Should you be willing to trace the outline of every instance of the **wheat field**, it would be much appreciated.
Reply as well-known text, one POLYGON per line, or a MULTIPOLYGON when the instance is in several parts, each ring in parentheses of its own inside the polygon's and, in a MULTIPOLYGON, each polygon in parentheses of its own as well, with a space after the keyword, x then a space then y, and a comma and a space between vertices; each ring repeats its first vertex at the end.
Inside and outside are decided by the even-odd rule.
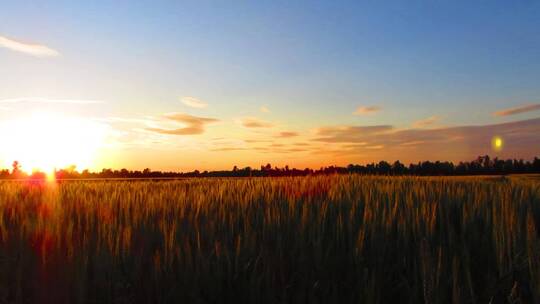
POLYGON ((158 181, 62 181, 55 183, 0 181, 0 303, 219 303, 489 303, 540 303, 540 181, 534 177, 371 177, 356 175, 310 176, 309 177, 193 179, 158 181))

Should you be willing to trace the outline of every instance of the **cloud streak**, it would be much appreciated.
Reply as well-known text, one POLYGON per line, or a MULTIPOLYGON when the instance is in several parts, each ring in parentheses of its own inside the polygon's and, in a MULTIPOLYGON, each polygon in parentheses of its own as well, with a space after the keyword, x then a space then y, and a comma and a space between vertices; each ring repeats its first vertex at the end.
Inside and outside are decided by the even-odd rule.
POLYGON ((5 37, 6 36, 0 36, 0 47, 8 49, 14 51, 22 53, 36 57, 56 57, 61 54, 57 51, 44 45, 26 43, 5 37))
POLYGON ((299 136, 299 133, 291 131, 283 131, 273 137, 282 138, 289 138, 299 136))
POLYGON ((209 105, 207 103, 197 98, 193 97, 185 96, 186 97, 181 97, 180 100, 182 103, 190 107, 195 108, 205 108, 209 105))
POLYGON ((392 131, 393 127, 389 125, 377 125, 373 126, 347 126, 327 127, 323 127, 316 130, 316 135, 320 137, 314 139, 317 141, 330 143, 333 142, 362 142, 367 137, 380 136, 381 133, 392 131))
POLYGON ((428 127, 433 125, 440 120, 439 116, 432 116, 425 119, 420 120, 416 121, 412 124, 413 128, 423 128, 428 127))
POLYGON ((370 115, 380 111, 382 109, 378 106, 360 106, 362 107, 358 107, 353 113, 353 115, 370 115))
POLYGON ((269 122, 264 121, 256 118, 250 117, 249 117, 241 120, 241 124, 245 127, 248 128, 269 128, 273 127, 273 124, 269 122))
POLYGON ((154 127, 147 127, 146 130, 157 133, 169 135, 196 135, 201 134, 205 132, 205 125, 212 123, 220 121, 214 118, 209 118, 193 116, 188 114, 180 113, 169 113, 161 116, 167 120, 168 120, 185 125, 184 127, 180 128, 173 128, 173 129, 154 127))
POLYGON ((493 113, 494 116, 506 116, 519 114, 529 112, 540 110, 540 103, 535 103, 537 104, 530 104, 501 110, 493 113))
POLYGON ((211 148, 210 151, 215 152, 225 152, 238 151, 242 151, 249 150, 248 148, 240 147, 222 147, 218 148, 211 148))

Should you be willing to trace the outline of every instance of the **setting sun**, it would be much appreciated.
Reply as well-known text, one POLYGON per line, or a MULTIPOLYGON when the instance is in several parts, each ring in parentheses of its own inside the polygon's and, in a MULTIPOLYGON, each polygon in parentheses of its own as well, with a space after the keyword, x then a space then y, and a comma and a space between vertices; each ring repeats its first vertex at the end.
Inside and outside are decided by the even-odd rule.
POLYGON ((68 117, 58 113, 36 112, 27 116, 0 123, 0 132, 3 148, 0 155, 5 163, 4 166, 8 166, 14 161, 18 161, 22 166, 22 170, 28 173, 37 170, 49 173, 54 170, 74 165, 80 170, 90 166, 103 142, 106 128, 98 123, 78 117, 68 117))

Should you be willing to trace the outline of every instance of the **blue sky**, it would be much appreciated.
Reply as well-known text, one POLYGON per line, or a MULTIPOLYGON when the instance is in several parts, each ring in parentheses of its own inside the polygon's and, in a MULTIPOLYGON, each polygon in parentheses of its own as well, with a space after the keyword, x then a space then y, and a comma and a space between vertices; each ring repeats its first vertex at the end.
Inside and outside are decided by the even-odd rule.
MULTIPOLYGON (((272 121, 276 125, 302 132, 325 126, 345 126, 391 125, 397 128, 406 128, 419 121, 435 117, 439 127, 494 124, 538 117, 538 111, 495 117, 493 111, 540 103, 540 1, 326 1, 245 1, 193 2, 173 1, 13 1, 2 5, 0 12, 0 35, 14 40, 41 44, 58 51, 61 55, 53 58, 36 58, 0 48, 0 99, 31 97, 63 99, 104 100, 105 105, 73 110, 97 116, 132 117, 178 112, 230 121, 251 117, 272 121), (204 110, 187 108, 178 101, 183 96, 192 96, 209 104, 204 110), (363 106, 374 106, 381 109, 372 115, 352 115, 355 109, 363 106), (260 106, 267 106, 272 113, 259 113, 260 106)), ((222 127, 228 137, 245 138, 244 131, 236 131, 231 123, 222 127)))

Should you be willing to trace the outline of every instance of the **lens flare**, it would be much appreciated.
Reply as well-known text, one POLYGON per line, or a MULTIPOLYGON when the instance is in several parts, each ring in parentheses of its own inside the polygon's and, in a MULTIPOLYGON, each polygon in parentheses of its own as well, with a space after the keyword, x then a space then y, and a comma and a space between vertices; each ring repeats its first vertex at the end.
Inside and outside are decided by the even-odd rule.
POLYGON ((499 136, 494 136, 492 140, 492 147, 494 151, 501 151, 503 147, 504 143, 502 138, 499 136))

